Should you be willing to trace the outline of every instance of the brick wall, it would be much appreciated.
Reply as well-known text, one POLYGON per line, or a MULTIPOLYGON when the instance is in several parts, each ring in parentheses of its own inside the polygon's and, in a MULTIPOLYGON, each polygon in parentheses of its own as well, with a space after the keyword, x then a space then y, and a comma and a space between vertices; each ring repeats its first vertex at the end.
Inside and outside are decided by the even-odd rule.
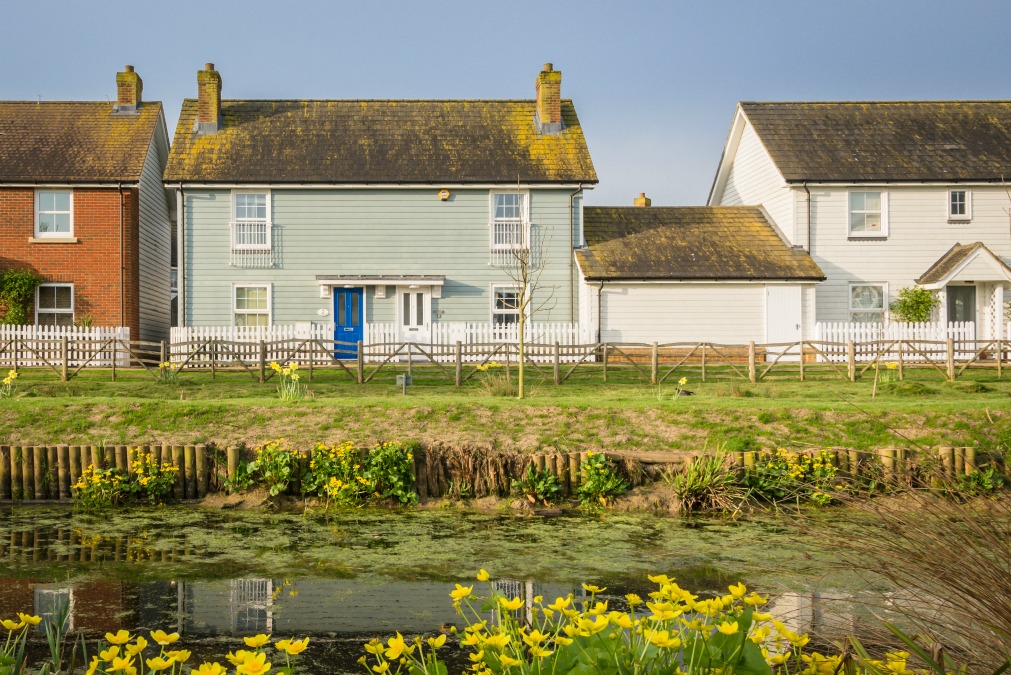
POLYGON ((47 282, 70 282, 74 284, 75 319, 79 320, 89 314, 94 325, 124 325, 130 327, 132 335, 139 335, 139 195, 136 189, 123 189, 122 238, 120 231, 120 194, 116 188, 87 188, 73 190, 73 236, 79 240, 75 243, 30 243, 34 233, 34 190, 30 188, 0 188, 0 269, 18 268, 32 270, 47 282))

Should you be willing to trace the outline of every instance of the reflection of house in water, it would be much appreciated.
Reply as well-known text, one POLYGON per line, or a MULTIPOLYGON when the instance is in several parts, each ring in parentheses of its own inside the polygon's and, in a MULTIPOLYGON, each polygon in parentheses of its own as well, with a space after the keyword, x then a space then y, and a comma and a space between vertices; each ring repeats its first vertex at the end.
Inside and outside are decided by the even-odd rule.
POLYGON ((785 623, 790 630, 800 633, 807 633, 830 637, 837 635, 855 635, 862 619, 871 618, 869 613, 864 616, 858 615, 855 603, 862 601, 851 594, 812 592, 810 593, 783 593, 771 598, 767 611, 785 623))
POLYGON ((73 588, 65 585, 49 584, 39 584, 34 587, 34 614, 42 618, 42 622, 36 626, 36 632, 43 635, 46 633, 46 625, 57 621, 59 616, 65 612, 63 631, 68 632, 74 630, 75 602, 73 588))

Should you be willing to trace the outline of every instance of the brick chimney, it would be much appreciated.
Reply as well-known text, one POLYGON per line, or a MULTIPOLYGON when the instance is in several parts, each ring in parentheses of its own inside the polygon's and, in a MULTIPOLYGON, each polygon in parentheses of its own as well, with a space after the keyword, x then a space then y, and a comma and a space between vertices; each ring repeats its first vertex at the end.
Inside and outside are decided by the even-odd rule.
POLYGON ((118 72, 116 76, 118 95, 114 111, 118 113, 134 113, 139 109, 142 99, 142 80, 131 65, 126 65, 123 72, 118 72))
POLYGON ((638 197, 634 198, 633 203, 634 207, 647 207, 651 206, 651 199, 647 197, 644 192, 641 192, 638 197))
POLYGON ((536 101, 535 122, 538 133, 545 134, 559 134, 563 128, 561 109, 561 71, 554 71, 552 63, 545 63, 536 80, 536 101))
POLYGON ((206 63, 204 69, 198 72, 197 76, 198 86, 198 105, 195 129, 198 133, 216 133, 220 127, 221 97, 221 77, 214 67, 214 63, 206 63))

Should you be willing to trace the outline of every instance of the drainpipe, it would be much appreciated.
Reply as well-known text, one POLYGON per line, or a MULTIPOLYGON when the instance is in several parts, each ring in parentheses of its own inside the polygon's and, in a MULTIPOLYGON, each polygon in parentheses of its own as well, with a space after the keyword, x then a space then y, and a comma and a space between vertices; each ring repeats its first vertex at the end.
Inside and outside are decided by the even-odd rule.
MULTIPOLYGON (((123 216, 124 202, 123 185, 119 182, 118 187, 120 204, 119 207, 119 235, 120 261, 120 319, 119 323, 121 327, 125 325, 125 282, 124 237, 123 232, 124 220, 123 216)), ((139 335, 132 338, 139 339, 139 335)))
POLYGON ((802 184, 806 194, 806 209, 807 213, 806 224, 806 245, 805 247, 810 254, 811 252, 811 237, 812 229, 811 225, 812 211, 811 194, 806 181, 802 184))
MULTIPOLYGON (((570 303, 569 301, 570 313, 570 324, 575 322, 574 309, 574 295, 575 291, 574 270, 574 246, 570 246, 569 267, 570 303)), ((570 243, 572 239, 574 223, 574 198, 582 192, 581 182, 577 188, 569 197, 570 221, 570 243)), ((581 241, 576 243, 581 245, 581 241)))
POLYGON ((178 294, 177 325, 181 327, 185 325, 185 259, 184 255, 185 251, 184 235, 185 231, 184 198, 183 188, 181 182, 177 191, 177 248, 176 252, 177 258, 177 288, 178 294))
POLYGON ((601 340, 602 308, 601 300, 602 298, 602 290, 604 283, 604 279, 599 282, 597 297, 597 322, 596 341, 598 344, 601 340))

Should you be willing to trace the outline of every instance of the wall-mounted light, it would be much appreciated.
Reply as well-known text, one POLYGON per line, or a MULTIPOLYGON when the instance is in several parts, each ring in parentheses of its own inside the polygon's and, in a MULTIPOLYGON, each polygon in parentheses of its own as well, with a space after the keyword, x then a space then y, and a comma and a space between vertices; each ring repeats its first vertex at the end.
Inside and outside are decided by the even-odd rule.
POLYGON ((442 189, 438 193, 438 198, 442 201, 446 201, 450 199, 451 194, 448 189, 442 189))

